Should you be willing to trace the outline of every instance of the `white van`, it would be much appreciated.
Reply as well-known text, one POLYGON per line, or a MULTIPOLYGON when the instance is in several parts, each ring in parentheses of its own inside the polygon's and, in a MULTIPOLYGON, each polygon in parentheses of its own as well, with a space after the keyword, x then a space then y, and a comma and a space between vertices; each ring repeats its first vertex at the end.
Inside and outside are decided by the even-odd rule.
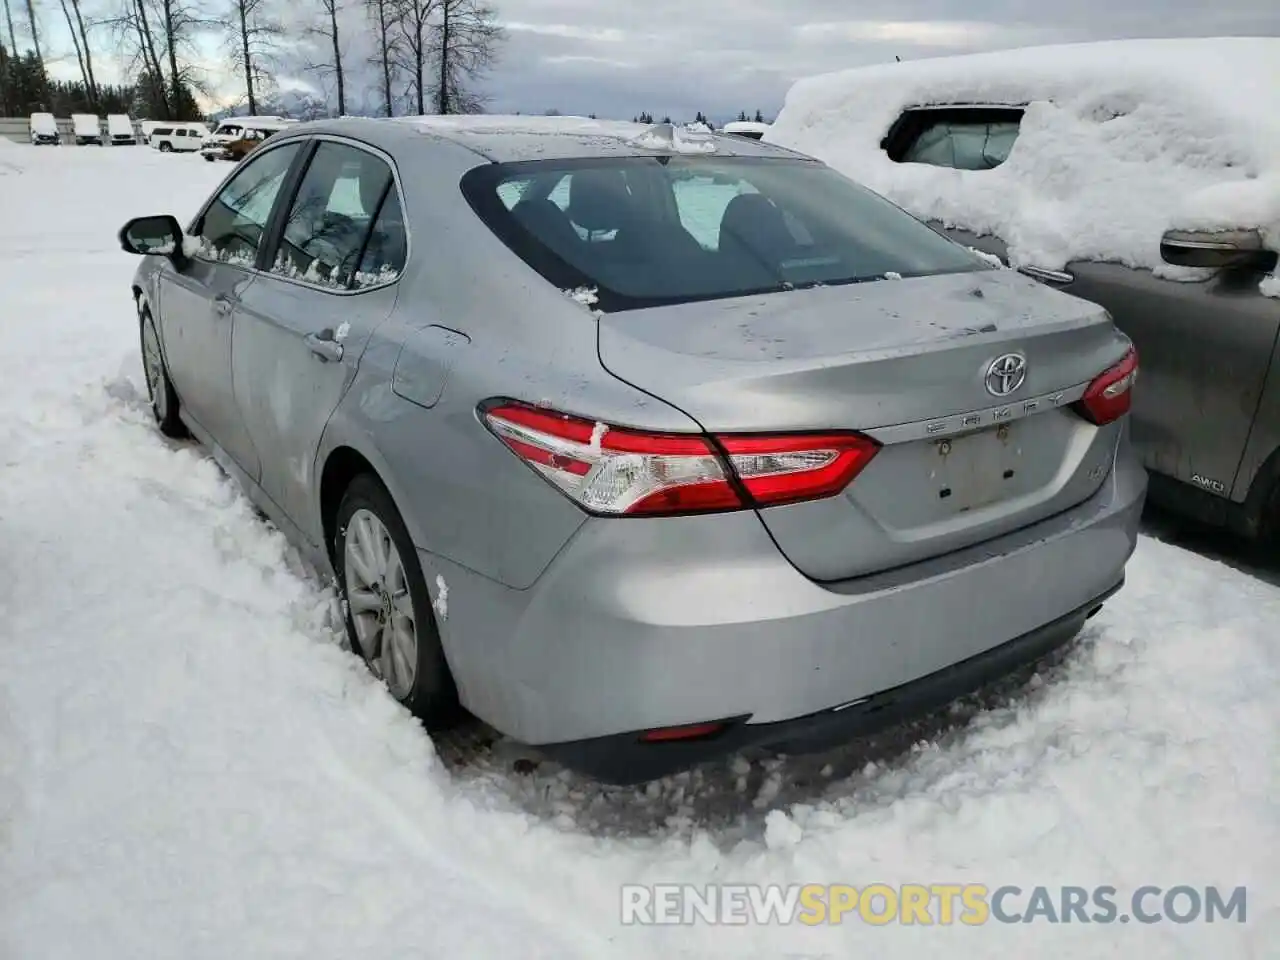
POLYGON ((200 150, 202 142, 209 132, 203 124, 188 122, 178 122, 171 124, 162 124, 154 127, 149 138, 150 145, 161 152, 195 152, 200 150))
POLYGON ((60 135, 55 117, 50 113, 38 112, 31 114, 29 122, 30 142, 34 145, 60 145, 60 135))
POLYGON ((103 141, 100 118, 96 115, 86 114, 72 114, 71 118, 74 138, 76 145, 95 144, 101 146, 103 141))
POLYGON ((257 115, 227 118, 220 122, 209 136, 205 138, 201 151, 206 160, 232 159, 227 152, 231 145, 246 139, 246 134, 253 131, 262 131, 268 133, 278 132, 299 121, 273 116, 257 115))
POLYGON ((107 116, 107 131, 110 145, 136 145, 137 141, 132 119, 126 115, 115 114, 107 116))

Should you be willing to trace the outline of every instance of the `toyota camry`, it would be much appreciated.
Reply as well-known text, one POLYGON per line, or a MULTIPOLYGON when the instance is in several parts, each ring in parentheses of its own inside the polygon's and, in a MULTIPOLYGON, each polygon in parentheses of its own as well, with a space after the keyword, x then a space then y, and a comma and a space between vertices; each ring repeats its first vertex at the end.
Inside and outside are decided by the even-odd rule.
POLYGON ((814 159, 763 142, 656 126, 557 118, 345 119, 295 125, 273 137, 233 171, 185 227, 169 215, 137 217, 119 231, 122 248, 143 257, 132 284, 150 400, 162 433, 197 438, 275 524, 338 585, 351 644, 396 698, 434 728, 464 708, 502 732, 601 779, 632 783, 752 744, 795 750, 836 743, 948 701, 1063 645, 1122 583, 1147 485, 1126 433, 1139 358, 1103 309, 989 262, 814 159))

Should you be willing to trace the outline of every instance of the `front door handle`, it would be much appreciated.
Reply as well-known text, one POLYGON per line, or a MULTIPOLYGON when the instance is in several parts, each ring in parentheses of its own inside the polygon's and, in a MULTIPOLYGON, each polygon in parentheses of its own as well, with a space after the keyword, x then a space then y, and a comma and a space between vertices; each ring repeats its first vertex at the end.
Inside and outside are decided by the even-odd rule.
POLYGON ((213 305, 215 310, 219 315, 224 316, 229 315, 232 311, 233 307, 233 303, 231 299, 225 295, 219 294, 213 299, 213 305))
POLYGON ((342 360, 344 349, 342 343, 336 340, 332 329, 326 328, 318 334, 314 333, 308 334, 303 338, 311 352, 325 362, 342 360))

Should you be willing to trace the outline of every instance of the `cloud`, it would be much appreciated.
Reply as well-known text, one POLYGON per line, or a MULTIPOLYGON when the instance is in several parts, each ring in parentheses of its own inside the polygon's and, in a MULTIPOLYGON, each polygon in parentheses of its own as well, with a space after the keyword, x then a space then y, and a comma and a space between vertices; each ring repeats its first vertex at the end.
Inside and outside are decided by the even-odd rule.
POLYGON ((567 24, 551 23, 541 24, 521 22, 505 22, 503 25, 506 30, 518 33, 526 33, 591 42, 615 43, 624 41, 627 37, 624 31, 612 28, 588 28, 567 24))
POLYGON ((894 21, 856 20, 800 24, 793 29, 797 39, 808 42, 831 42, 917 45, 927 47, 969 49, 1003 40, 1025 37, 1028 31, 980 21, 894 21))
MULTIPOLYGON (((1127 0, 1077 0, 1061 5, 1026 0, 969 0, 958 18, 955 0, 789 0, 783 2, 716 0, 493 0, 508 33, 497 64, 483 85, 491 111, 541 113, 547 110, 628 118, 642 111, 684 119, 700 110, 719 120, 744 110, 776 113, 790 84, 801 76, 862 65, 1034 44, 1140 36, 1273 35, 1280 33, 1280 4, 1270 0, 1127 0)), ((345 59, 351 108, 376 107, 379 101, 377 71, 368 64, 374 38, 360 0, 347 0, 343 14, 345 59)), ((326 62, 329 54, 304 33, 319 13, 318 4, 268 0, 282 12, 295 48, 278 66, 278 73, 332 92, 332 80, 306 65, 326 62)), ((213 41, 201 51, 221 102, 240 95, 240 79, 227 73, 219 44, 213 41)), ((71 54, 70 38, 56 17, 45 15, 46 40, 54 57, 71 54)), ((105 50, 94 66, 114 79, 118 74, 105 50)), ((59 66, 61 75, 75 74, 74 55, 59 66)))

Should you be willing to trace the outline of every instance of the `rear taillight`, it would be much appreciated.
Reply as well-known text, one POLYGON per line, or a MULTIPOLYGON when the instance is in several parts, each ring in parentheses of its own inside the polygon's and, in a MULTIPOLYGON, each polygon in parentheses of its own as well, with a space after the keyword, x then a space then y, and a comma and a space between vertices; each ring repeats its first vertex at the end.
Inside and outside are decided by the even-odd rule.
POLYGON ((654 515, 732 510, 781 504, 833 496, 845 488, 873 457, 880 445, 865 436, 852 433, 706 436, 652 433, 611 426, 518 403, 502 403, 483 412, 485 423, 510 449, 588 511, 606 515, 654 515))
POLYGON ((1077 405, 1078 411, 1088 420, 1097 425, 1109 424, 1130 411, 1132 400, 1132 388, 1137 378, 1139 369, 1138 355, 1135 348, 1131 348, 1121 361, 1098 376, 1088 387, 1077 405))

